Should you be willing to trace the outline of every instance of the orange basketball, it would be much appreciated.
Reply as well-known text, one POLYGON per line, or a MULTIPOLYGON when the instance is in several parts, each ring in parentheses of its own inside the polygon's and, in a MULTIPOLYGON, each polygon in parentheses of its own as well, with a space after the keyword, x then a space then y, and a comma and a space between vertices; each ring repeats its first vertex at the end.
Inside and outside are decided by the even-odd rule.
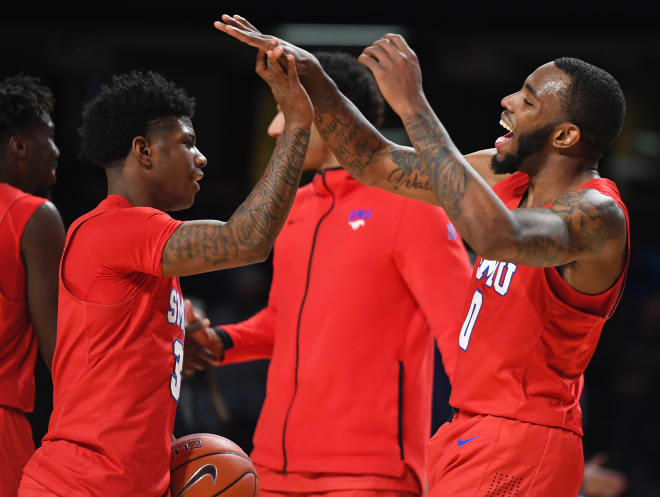
POLYGON ((170 462, 171 478, 170 488, 172 497, 258 497, 259 492, 257 475, 252 462, 246 453, 236 444, 230 440, 221 436, 211 434, 199 433, 182 437, 173 442, 170 462))

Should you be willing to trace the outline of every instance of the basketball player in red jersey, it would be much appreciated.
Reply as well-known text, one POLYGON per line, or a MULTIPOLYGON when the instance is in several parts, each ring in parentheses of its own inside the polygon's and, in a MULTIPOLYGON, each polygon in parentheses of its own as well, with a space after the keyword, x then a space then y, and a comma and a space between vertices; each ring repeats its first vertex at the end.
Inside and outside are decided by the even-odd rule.
POLYGON ((502 123, 510 132, 496 141, 496 149, 462 157, 425 99, 417 57, 400 35, 388 34, 363 51, 358 60, 372 71, 386 100, 403 121, 415 150, 398 146, 384 139, 343 97, 310 54, 283 41, 260 33, 242 18, 225 16, 215 27, 240 40, 263 49, 281 46, 277 53, 294 54, 301 77, 315 107, 315 125, 345 168, 360 181, 442 206, 465 239, 479 255, 466 301, 463 324, 457 332, 457 360, 450 403, 458 412, 434 436, 430 445, 430 492, 433 497, 486 495, 569 496, 578 494, 583 471, 581 413, 579 403, 585 369, 594 352, 603 324, 614 310, 622 292, 629 259, 628 214, 614 183, 598 175, 598 160, 620 132, 626 105, 619 85, 609 73, 578 59, 561 58, 537 68, 525 81, 519 91, 502 99, 502 123), (393 183, 394 174, 406 173, 408 184, 393 183))
MULTIPOLYGON (((362 185, 342 169, 321 136, 313 128, 303 169, 318 171, 311 182, 298 190, 290 215, 273 248, 273 276, 267 306, 249 319, 217 328, 226 346, 224 364, 268 357, 267 392, 253 438, 254 449, 250 455, 257 470, 261 497, 310 497, 321 492, 326 497, 412 497, 424 495, 426 478, 427 442, 430 435, 434 336, 447 370, 452 372, 455 355, 454 331, 471 273, 469 258, 458 234, 440 208, 362 185), (380 352, 365 357, 365 351, 376 349, 380 352), (374 406, 379 406, 377 417, 372 413, 374 406)), ((374 125, 382 124, 386 105, 370 72, 346 52, 318 52, 314 53, 328 75, 374 125)), ((287 120, 278 111, 267 131, 273 138, 280 135, 287 120)))
POLYGON ((35 391, 34 368, 38 346, 45 362, 50 369, 55 344, 57 311, 57 271, 64 241, 64 227, 57 209, 45 197, 48 187, 54 183, 59 151, 54 141, 54 127, 51 115, 54 105, 53 93, 36 77, 17 75, 0 81, 0 340, 3 345, 0 349, 0 474, 0 497, 16 497, 23 467, 34 451, 32 431, 24 413, 33 411, 35 391))
POLYGON ((291 206, 300 178, 312 120, 312 106, 298 79, 292 57, 286 75, 272 55, 259 54, 256 71, 268 84, 287 118, 287 125, 259 182, 227 223, 211 220, 179 222, 164 213, 191 207, 207 160, 197 148, 192 120, 195 101, 182 90, 158 74, 137 72, 115 76, 84 109, 80 130, 82 154, 106 171, 109 196, 90 212, 77 219, 68 230, 60 270, 58 326, 58 345, 53 361, 54 405, 48 431, 42 444, 25 467, 19 495, 160 497, 168 494, 171 439, 183 365, 185 312, 178 277, 259 262, 266 258, 291 206))

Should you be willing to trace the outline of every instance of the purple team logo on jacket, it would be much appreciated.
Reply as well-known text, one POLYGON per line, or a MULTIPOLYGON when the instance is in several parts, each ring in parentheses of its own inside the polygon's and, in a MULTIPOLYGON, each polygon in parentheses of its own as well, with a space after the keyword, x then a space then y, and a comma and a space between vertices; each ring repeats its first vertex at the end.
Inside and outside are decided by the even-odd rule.
POLYGON ((458 234, 453 224, 451 223, 447 223, 448 237, 449 240, 457 240, 458 238, 458 234))
POLYGON ((367 220, 372 216, 373 210, 369 209, 357 209, 351 211, 348 217, 348 223, 354 231, 361 227, 365 225, 367 220))

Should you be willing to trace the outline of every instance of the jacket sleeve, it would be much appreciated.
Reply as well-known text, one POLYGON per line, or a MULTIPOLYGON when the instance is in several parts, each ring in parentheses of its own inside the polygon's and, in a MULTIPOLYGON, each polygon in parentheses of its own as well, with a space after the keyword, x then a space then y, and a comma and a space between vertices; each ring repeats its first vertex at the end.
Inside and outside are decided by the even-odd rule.
POLYGON ((460 236, 453 226, 443 209, 409 199, 405 203, 395 241, 394 252, 395 261, 404 280, 425 315, 442 356, 443 365, 448 377, 452 381, 457 356, 458 338, 463 308, 468 284, 472 271, 472 267, 467 252, 460 236))
POLYGON ((216 328, 223 330, 230 338, 231 348, 226 348, 223 364, 227 364, 260 359, 269 359, 272 355, 277 322, 276 299, 279 283, 278 272, 274 266, 273 277, 269 293, 268 303, 266 307, 248 319, 239 323, 216 326, 216 328))
POLYGON ((248 319, 239 323, 217 326, 228 334, 233 344, 231 348, 225 350, 225 355, 222 364, 226 364, 261 359, 267 359, 271 357, 273 348, 275 327, 275 309, 269 305, 248 319))

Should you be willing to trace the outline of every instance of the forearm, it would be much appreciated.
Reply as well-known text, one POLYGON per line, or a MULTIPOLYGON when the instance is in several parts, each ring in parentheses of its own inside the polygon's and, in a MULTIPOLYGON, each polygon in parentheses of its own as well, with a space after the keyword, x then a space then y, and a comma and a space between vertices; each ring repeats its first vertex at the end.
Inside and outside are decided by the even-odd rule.
POLYGON ((353 177, 365 183, 369 183, 378 176, 378 168, 383 154, 387 154, 390 144, 367 120, 353 104, 347 98, 343 96, 334 82, 320 69, 304 79, 304 83, 314 107, 314 124, 319 132, 331 149, 334 155, 353 177))
POLYGON ((282 135, 278 140, 274 151, 263 175, 248 196, 227 223, 231 228, 239 247, 245 249, 256 249, 257 257, 267 257, 277 236, 281 229, 295 197, 295 193, 299 185, 310 132, 308 128, 287 124, 282 135))
POLYGON ((469 164, 454 145, 445 129, 425 100, 401 117, 408 135, 427 174, 439 203, 444 209, 458 230, 476 252, 480 255, 487 257, 502 249, 513 245, 516 231, 514 220, 510 212, 497 197, 487 183, 469 164))
POLYGON ((286 126, 280 138, 261 178, 227 223, 216 221, 195 221, 185 223, 174 232, 166 244, 163 254, 163 274, 170 276, 183 276, 254 263, 263 261, 267 257, 292 205, 300 180, 303 163, 309 138, 309 126, 298 126, 293 122, 286 126))

